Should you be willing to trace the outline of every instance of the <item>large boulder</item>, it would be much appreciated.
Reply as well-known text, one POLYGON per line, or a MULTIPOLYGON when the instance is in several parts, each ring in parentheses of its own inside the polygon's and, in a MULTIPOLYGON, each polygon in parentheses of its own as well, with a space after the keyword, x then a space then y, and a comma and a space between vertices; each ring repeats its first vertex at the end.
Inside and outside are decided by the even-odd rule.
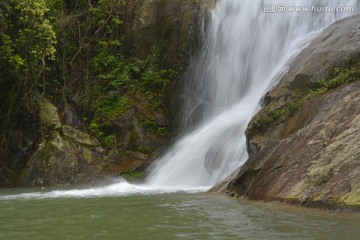
MULTIPOLYGON (((360 202, 360 81, 360 14, 336 22, 326 29, 299 54, 290 66, 288 71, 274 88, 265 95, 263 109, 256 114, 250 123, 246 132, 250 156, 248 160, 228 182, 227 189, 229 194, 253 199, 270 200, 279 200, 311 206, 325 206, 330 208, 359 210, 360 202)), ((218 189, 224 189, 224 183, 218 189)))
POLYGON ((9 167, 10 170, 6 177, 6 181, 1 184, 4 186, 51 186, 90 182, 101 176, 101 163, 104 158, 103 151, 98 140, 85 133, 66 125, 62 125, 58 113, 58 109, 46 98, 42 97, 40 103, 39 119, 41 124, 40 129, 40 137, 33 145, 23 157, 27 158, 26 161, 22 160, 14 161, 9 167))

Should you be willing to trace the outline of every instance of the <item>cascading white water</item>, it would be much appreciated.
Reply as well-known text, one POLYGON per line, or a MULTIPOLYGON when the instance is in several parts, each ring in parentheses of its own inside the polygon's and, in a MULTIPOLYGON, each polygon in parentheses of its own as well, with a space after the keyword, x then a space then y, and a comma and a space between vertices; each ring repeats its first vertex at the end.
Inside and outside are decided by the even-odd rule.
MULTIPOLYGON (((187 94, 185 98, 190 100, 185 104, 187 115, 186 121, 191 118, 194 111, 200 109, 203 116, 202 123, 198 128, 181 139, 160 159, 154 164, 146 182, 151 185, 176 186, 211 186, 227 176, 244 162, 247 158, 245 132, 246 127, 251 118, 259 108, 259 101, 274 79, 278 79, 280 74, 287 69, 285 65, 294 56, 313 38, 317 31, 324 28, 340 18, 354 12, 289 12, 290 2, 285 1, 221 0, 213 12, 203 52, 198 59, 187 87, 187 94), (283 12, 269 12, 281 6, 285 7, 283 12)), ((343 1, 291 1, 291 6, 343 6, 343 1)), ((347 2, 347 6, 355 6, 356 1, 347 2)))
MULTIPOLYGON (((286 65, 322 29, 339 19, 356 12, 289 12, 288 6, 344 6, 343 1, 318 1, 304 0, 300 1, 270 0, 259 1, 249 0, 220 0, 213 12, 204 41, 203 51, 193 64, 189 80, 186 84, 184 109, 185 115, 184 124, 191 127, 194 111, 202 112, 201 123, 192 131, 175 143, 171 149, 151 167, 146 183, 139 185, 130 184, 121 179, 114 183, 88 189, 50 192, 0 196, 0 199, 29 198, 80 197, 126 195, 139 193, 148 194, 179 191, 204 191, 237 169, 247 158, 245 132, 246 127, 251 118, 260 108, 259 102, 264 94, 286 69, 286 65), (264 3, 267 7, 276 6, 285 6, 285 12, 272 13, 262 12, 270 10, 262 8, 264 3)), ((358 7, 357 0, 345 2, 347 6, 358 7)))

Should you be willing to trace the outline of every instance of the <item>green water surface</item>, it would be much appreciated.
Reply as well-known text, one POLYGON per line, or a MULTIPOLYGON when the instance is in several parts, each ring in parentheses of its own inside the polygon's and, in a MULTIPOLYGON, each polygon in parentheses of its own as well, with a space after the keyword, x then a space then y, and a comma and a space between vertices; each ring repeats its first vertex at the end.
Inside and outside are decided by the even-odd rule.
MULTIPOLYGON (((350 214, 328 213, 324 211, 272 203, 264 203, 244 201, 211 194, 202 194, 173 193, 171 194, 120 196, 118 197, 24 199, 0 200, 0 240, 15 240, 19 239, 32 240, 53 239, 51 240, 102 239, 136 240, 145 239, 157 240, 188 239, 313 239, 360 239, 360 214, 350 214)), ((6 194, 0 191, 0 195, 6 194)))

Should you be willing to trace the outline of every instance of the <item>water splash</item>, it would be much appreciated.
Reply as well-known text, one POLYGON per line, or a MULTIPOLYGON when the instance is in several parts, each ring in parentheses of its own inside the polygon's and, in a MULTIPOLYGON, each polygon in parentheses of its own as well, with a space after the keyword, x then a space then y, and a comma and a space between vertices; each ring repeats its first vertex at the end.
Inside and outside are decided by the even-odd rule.
POLYGON ((207 190, 207 187, 190 187, 180 188, 157 186, 158 187, 142 185, 137 185, 129 183, 124 179, 119 178, 112 181, 112 183, 104 185, 100 185, 96 187, 88 188, 83 188, 67 190, 60 190, 46 191, 46 190, 35 192, 31 192, 18 194, 14 194, 0 195, 0 201, 6 200, 23 199, 37 199, 60 198, 83 198, 106 197, 128 196, 133 195, 149 195, 169 193, 176 193, 181 192, 192 193, 203 192, 207 190))

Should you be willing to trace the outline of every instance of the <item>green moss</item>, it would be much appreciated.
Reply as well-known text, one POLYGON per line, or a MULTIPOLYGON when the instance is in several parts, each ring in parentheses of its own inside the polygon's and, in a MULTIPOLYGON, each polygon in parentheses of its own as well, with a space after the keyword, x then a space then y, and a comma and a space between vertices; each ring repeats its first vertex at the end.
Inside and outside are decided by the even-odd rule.
POLYGON ((352 192, 347 193, 341 197, 341 198, 337 200, 337 203, 351 205, 360 205, 360 200, 359 193, 355 191, 350 191, 352 192))
POLYGON ((144 153, 146 154, 150 152, 150 148, 146 146, 145 146, 141 145, 143 146, 138 146, 137 149, 139 152, 144 153))
POLYGON ((306 96, 299 99, 289 103, 286 105, 278 109, 263 117, 257 122, 256 127, 256 128, 261 130, 266 128, 273 123, 280 120, 283 120, 291 116, 299 110, 299 109, 306 100, 308 100, 309 96, 306 96))
POLYGON ((94 119, 90 124, 89 128, 92 134, 96 136, 97 138, 102 139, 104 137, 104 133, 105 132, 101 131, 101 127, 94 119))
POLYGON ((102 131, 102 127, 104 127, 98 123, 94 120, 93 120, 90 125, 89 128, 92 134, 98 138, 102 143, 105 147, 110 148, 114 147, 116 145, 117 141, 116 135, 114 134, 113 134, 106 136, 104 131, 102 131))
POLYGON ((168 129, 164 126, 160 126, 154 121, 148 118, 146 118, 143 123, 146 128, 147 129, 151 131, 153 131, 157 132, 161 134, 165 134, 168 133, 168 129))
POLYGON ((138 171, 134 170, 136 171, 129 171, 125 173, 121 174, 121 176, 128 180, 132 180, 137 179, 143 176, 143 172, 138 171))
POLYGON ((131 108, 132 104, 130 98, 126 95, 118 97, 115 101, 106 101, 104 105, 100 106, 98 110, 100 114, 100 118, 104 124, 109 124, 120 117, 127 111, 131 108))
POLYGON ((115 135, 113 134, 111 135, 110 135, 104 138, 104 142, 106 146, 106 147, 110 148, 115 146, 117 141, 115 140, 117 140, 115 135))
POLYGON ((309 92, 310 95, 317 95, 322 94, 341 85, 345 83, 353 82, 354 81, 359 80, 360 76, 360 61, 355 64, 355 65, 348 69, 334 68, 335 76, 334 78, 327 80, 321 80, 318 85, 318 88, 314 90, 309 92))
POLYGON ((343 84, 352 82, 360 79, 360 61, 350 68, 346 69, 334 68, 335 77, 327 80, 322 80, 318 83, 314 89, 308 91, 301 97, 285 105, 261 118, 254 126, 257 131, 261 131, 268 128, 271 125, 275 123, 286 119, 290 117, 297 112, 306 101, 315 96, 321 95, 343 84))
POLYGON ((125 153, 128 154, 136 152, 138 153, 139 152, 145 154, 149 154, 151 150, 152 149, 148 146, 142 145, 138 145, 136 146, 132 146, 125 149, 125 153))
POLYGON ((157 124, 155 122, 148 118, 147 117, 144 121, 144 126, 149 129, 154 128, 158 127, 157 126, 157 124))

